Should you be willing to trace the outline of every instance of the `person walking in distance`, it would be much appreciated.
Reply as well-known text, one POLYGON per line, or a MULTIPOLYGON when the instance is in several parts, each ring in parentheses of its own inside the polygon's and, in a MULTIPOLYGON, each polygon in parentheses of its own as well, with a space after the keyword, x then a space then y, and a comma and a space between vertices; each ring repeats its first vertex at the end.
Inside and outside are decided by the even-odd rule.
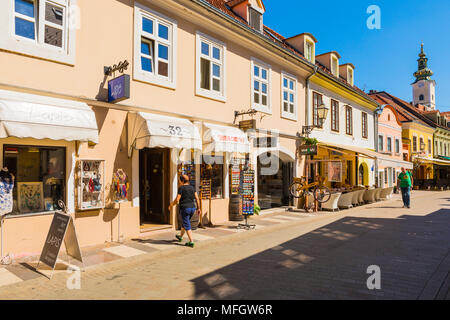
POLYGON ((181 186, 179 187, 177 196, 175 200, 171 203, 169 207, 169 212, 176 204, 180 204, 180 214, 182 219, 182 223, 181 234, 176 236, 177 240, 181 242, 185 233, 187 233, 189 240, 185 245, 193 248, 194 244, 193 240, 190 220, 197 210, 200 216, 199 219, 201 219, 201 214, 199 202, 199 198, 193 186, 190 185, 189 178, 187 175, 181 175, 180 178, 181 186))
POLYGON ((403 204, 403 208, 410 208, 410 197, 411 189, 413 185, 413 178, 410 172, 406 171, 404 167, 401 168, 401 173, 399 174, 397 183, 399 188, 401 189, 403 204))

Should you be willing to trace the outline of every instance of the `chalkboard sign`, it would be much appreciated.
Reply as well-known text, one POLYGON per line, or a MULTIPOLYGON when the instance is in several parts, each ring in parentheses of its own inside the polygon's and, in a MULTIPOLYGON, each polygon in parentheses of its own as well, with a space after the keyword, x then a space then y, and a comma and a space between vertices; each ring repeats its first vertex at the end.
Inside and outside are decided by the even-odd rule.
POLYGON ((83 262, 75 231, 74 224, 71 216, 63 213, 55 212, 41 255, 39 261, 45 264, 54 270, 63 240, 66 248, 67 255, 71 256, 77 260, 83 262))

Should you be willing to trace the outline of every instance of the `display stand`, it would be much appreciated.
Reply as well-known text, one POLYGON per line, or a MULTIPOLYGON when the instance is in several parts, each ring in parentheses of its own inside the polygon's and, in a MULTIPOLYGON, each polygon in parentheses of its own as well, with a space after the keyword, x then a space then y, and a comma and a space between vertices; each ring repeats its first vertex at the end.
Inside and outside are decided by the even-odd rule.
POLYGON ((237 227, 239 229, 244 229, 248 230, 256 228, 256 225, 248 223, 248 217, 254 215, 254 190, 255 172, 252 170, 247 170, 241 172, 240 179, 240 192, 242 196, 242 212, 246 223, 239 223, 237 227))
POLYGON ((200 189, 201 195, 201 200, 207 200, 209 201, 208 224, 209 227, 214 227, 211 220, 212 214, 212 181, 211 177, 212 173, 212 168, 208 168, 204 170, 208 170, 208 175, 204 176, 205 177, 201 179, 200 189))

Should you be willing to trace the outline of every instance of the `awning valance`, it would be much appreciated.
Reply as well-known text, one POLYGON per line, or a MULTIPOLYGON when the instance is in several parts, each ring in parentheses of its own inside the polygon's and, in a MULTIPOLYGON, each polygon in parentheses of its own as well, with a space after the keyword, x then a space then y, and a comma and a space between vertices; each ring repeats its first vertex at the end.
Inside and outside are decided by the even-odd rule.
POLYGON ((178 118, 141 112, 136 113, 129 113, 128 118, 129 157, 131 153, 132 148, 138 149, 159 147, 164 148, 191 149, 201 150, 201 139, 199 131, 193 123, 186 119, 178 118))
POLYGON ((378 166, 381 167, 403 167, 406 169, 413 169, 413 163, 394 158, 395 157, 381 156, 378 159, 378 166))
MULTIPOLYGON (((318 145, 326 148, 328 147, 340 149, 345 152, 345 150, 346 150, 360 154, 373 159, 377 158, 379 154, 377 152, 363 148, 349 145, 343 145, 334 143, 326 142, 319 142, 318 145)), ((340 150, 335 150, 338 151, 340 150)))
POLYGON ((85 103, 36 95, 3 90, 0 90, 0 138, 14 137, 74 141, 89 141, 94 143, 98 143, 98 129, 95 114, 89 106, 85 103))
POLYGON ((241 130, 235 127, 230 127, 207 123, 204 123, 203 134, 203 152, 207 153, 214 152, 227 152, 250 153, 250 145, 247 137, 245 133, 241 130))

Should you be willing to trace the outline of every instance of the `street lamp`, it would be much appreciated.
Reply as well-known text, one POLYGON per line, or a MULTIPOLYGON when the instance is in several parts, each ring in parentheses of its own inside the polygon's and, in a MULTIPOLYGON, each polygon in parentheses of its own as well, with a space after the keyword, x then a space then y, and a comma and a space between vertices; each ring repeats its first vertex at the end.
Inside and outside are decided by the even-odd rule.
POLYGON ((329 109, 326 105, 322 103, 321 105, 316 108, 317 114, 317 125, 307 126, 303 126, 302 129, 302 134, 308 136, 310 135, 314 128, 320 127, 322 127, 318 125, 319 123, 322 124, 326 120, 328 115, 329 109))

